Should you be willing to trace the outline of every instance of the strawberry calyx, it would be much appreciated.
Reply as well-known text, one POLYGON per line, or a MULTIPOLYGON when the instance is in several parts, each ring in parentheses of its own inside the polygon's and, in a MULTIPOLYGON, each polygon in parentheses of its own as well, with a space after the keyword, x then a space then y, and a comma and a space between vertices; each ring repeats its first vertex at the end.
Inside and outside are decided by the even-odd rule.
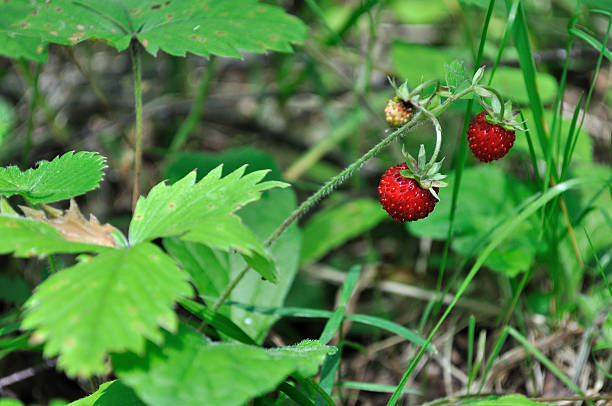
POLYGON ((414 159, 414 157, 408 153, 407 154, 403 148, 402 152, 406 158, 407 169, 400 170, 400 175, 407 178, 413 179, 418 183, 420 187, 429 191, 438 201, 440 200, 434 188, 446 187, 448 184, 442 180, 448 176, 439 172, 442 165, 443 159, 439 161, 431 160, 430 162, 426 162, 426 155, 424 146, 422 143, 419 150, 418 159, 414 159))
POLYGON ((508 100, 504 102, 498 91, 488 86, 479 85, 475 87, 475 91, 480 98, 480 103, 486 112, 485 118, 488 123, 500 126, 505 129, 511 131, 525 131, 521 126, 522 123, 517 120, 520 111, 512 109, 512 102, 508 100), (491 97, 491 105, 489 105, 484 101, 484 97, 491 97))

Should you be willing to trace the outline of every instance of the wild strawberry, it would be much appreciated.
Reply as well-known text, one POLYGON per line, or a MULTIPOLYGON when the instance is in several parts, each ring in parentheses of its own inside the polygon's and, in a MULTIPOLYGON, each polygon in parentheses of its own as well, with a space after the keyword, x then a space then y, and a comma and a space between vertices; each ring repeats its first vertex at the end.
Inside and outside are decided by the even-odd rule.
POLYGON ((423 145, 421 145, 418 162, 408 154, 407 162, 390 167, 382 176, 378 188, 380 199, 382 206, 394 220, 402 222, 419 220, 428 216, 433 210, 439 199, 437 194, 440 188, 447 185, 440 180, 447 176, 437 173, 441 166, 441 162, 431 162, 425 165, 425 153, 423 145))
POLYGON ((410 103, 403 100, 398 96, 394 96, 393 98, 388 101, 386 105, 384 110, 385 114, 385 118, 388 123, 395 127, 399 127, 409 122, 412 117, 414 113, 412 105, 410 103))
MULTIPOLYGON (((394 220, 402 222, 419 220, 428 216, 433 210, 438 200, 427 190, 422 188, 414 179, 408 178, 401 175, 401 171, 407 169, 406 163, 401 163, 391 167, 382 175, 378 190, 382 206, 394 220)), ((439 189, 434 187, 434 191, 437 193, 439 189)))
POLYGON ((517 112, 513 112, 511 102, 507 101, 503 108, 497 98, 493 98, 492 108, 483 103, 485 110, 473 118, 467 130, 467 138, 470 149, 476 158, 484 162, 488 162, 502 158, 513 146, 515 139, 515 131, 521 129, 519 124, 516 120, 517 112))

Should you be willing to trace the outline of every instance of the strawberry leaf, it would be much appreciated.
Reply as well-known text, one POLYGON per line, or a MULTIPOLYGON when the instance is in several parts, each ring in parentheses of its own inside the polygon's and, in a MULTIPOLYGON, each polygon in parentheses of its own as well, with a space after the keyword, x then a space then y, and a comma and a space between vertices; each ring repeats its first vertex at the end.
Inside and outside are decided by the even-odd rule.
POLYGON ((203 243, 210 247, 226 250, 237 249, 253 267, 265 278, 273 282, 278 281, 277 272, 267 251, 262 244, 234 213, 241 207, 260 198, 262 191, 276 187, 284 187, 289 186, 282 182, 272 181, 260 182, 266 175, 268 171, 255 171, 243 176, 246 165, 222 178, 222 166, 218 166, 197 183, 195 170, 169 187, 163 182, 155 186, 146 198, 140 197, 129 230, 129 239, 131 244, 162 237, 179 236, 183 240, 203 243))
POLYGON ((14 253, 17 257, 30 257, 35 256, 42 257, 46 255, 57 253, 103 252, 112 248, 100 245, 69 241, 60 234, 57 229, 50 225, 32 219, 14 215, 0 214, 0 254, 14 253))
POLYGON ((9 197, 16 194, 22 195, 31 203, 49 203, 64 200, 84 194, 89 191, 97 188, 103 177, 103 170, 107 167, 105 158, 94 152, 81 151, 76 153, 69 152, 50 161, 40 161, 35 169, 29 169, 23 172, 16 166, 0 168, 0 195, 9 197))
POLYGON ((229 343, 211 343, 200 334, 185 325, 180 325, 177 335, 166 334, 165 345, 163 349, 148 342, 145 358, 141 358, 134 354, 118 354, 113 356, 113 367, 123 382, 133 388, 137 395, 148 404, 163 406, 178 405, 189 406, 212 405, 237 406, 245 404, 251 398, 272 391, 290 374, 296 372, 304 376, 311 376, 317 373, 318 368, 332 348, 321 344, 317 341, 306 341, 294 346, 277 348, 269 350, 250 345, 229 343))
POLYGON ((0 52, 9 57, 23 57, 43 61, 46 43, 73 45, 86 40, 102 40, 120 51, 125 50, 133 39, 138 40, 148 52, 155 56, 159 50, 178 56, 185 56, 187 52, 202 56, 217 55, 241 58, 240 50, 260 53, 269 50, 291 53, 291 44, 302 44, 307 28, 299 19, 287 14, 280 8, 260 3, 255 0, 168 0, 164 1, 124 0, 88 1, 80 0, 35 0, 11 3, 10 7, 3 3, 3 15, 0 19, 0 44, 4 44, 0 52))
POLYGON ((160 326, 170 331, 176 331, 178 319, 171 306, 178 298, 192 296, 192 289, 186 280, 186 276, 162 250, 150 243, 141 243, 129 249, 110 249, 94 258, 58 272, 43 282, 26 304, 27 313, 21 327, 25 329, 36 329, 32 340, 44 342, 44 354, 48 357, 59 355, 58 366, 66 370, 68 375, 88 376, 106 373, 105 356, 111 352, 131 351, 142 353, 147 338, 161 344, 163 337, 160 326))
POLYGON ((70 403, 68 406, 110 406, 145 406, 145 404, 137 397, 132 389, 126 386, 119 380, 113 380, 115 381, 106 382, 101 385, 96 392, 86 397, 70 403))

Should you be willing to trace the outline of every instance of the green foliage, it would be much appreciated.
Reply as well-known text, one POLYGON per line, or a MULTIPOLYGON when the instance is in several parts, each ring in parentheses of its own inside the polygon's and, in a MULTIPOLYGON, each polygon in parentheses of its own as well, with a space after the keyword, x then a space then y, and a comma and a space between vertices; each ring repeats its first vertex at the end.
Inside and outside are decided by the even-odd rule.
POLYGON ((0 274, 0 300, 20 304, 26 301, 31 294, 31 289, 27 282, 22 278, 13 278, 0 274))
POLYGON ((241 58, 240 50, 255 52, 275 51, 290 52, 292 43, 297 44, 302 43, 307 28, 296 18, 287 14, 280 8, 260 3, 255 0, 240 0, 224 1, 206 0, 160 1, 154 2, 139 0, 110 0, 102 2, 85 2, 74 0, 38 0, 31 2, 13 2, 3 5, 3 14, 0 20, 0 44, 5 43, 0 52, 9 57, 23 57, 40 61, 45 59, 44 50, 48 42, 71 46, 86 40, 102 40, 120 51, 125 50, 134 38, 150 53, 154 55, 160 50, 172 55, 183 56, 188 52, 201 56, 218 55, 241 58))
POLYGON ((161 406, 181 404, 186 406, 201 405, 204 398, 210 404, 231 406, 242 404, 251 398, 271 391, 289 375, 295 373, 305 376, 315 375, 325 355, 332 349, 315 341, 303 342, 295 346, 266 350, 258 347, 241 344, 211 343, 189 327, 181 325, 176 335, 166 334, 164 349, 158 347, 148 342, 144 357, 139 357, 135 354, 120 354, 113 356, 113 366, 122 381, 129 385, 147 403, 161 406))
POLYGON ((353 200, 340 206, 320 211, 311 218, 304 226, 304 239, 301 252, 301 263, 306 264, 318 260, 330 251, 357 236, 374 227, 388 216, 377 201, 370 199, 363 198, 353 200))
POLYGON ((95 393, 83 398, 69 404, 69 406, 144 406, 145 404, 139 399, 131 388, 125 385, 119 380, 114 380, 102 384, 95 393))
POLYGON ((103 177, 103 170, 107 167, 105 158, 94 152, 81 151, 76 153, 69 152, 50 161, 40 161, 35 169, 29 169, 23 172, 16 166, 0 168, 0 195, 9 197, 18 193, 32 203, 50 203, 81 195, 98 187, 103 177))
POLYGON ((408 80, 409 84, 413 87, 419 84, 422 80, 439 79, 444 78, 446 73, 445 66, 449 60, 455 59, 462 60, 468 60, 468 54, 459 49, 449 48, 440 48, 419 44, 402 42, 398 40, 392 43, 391 54, 392 65, 399 78, 403 80, 408 80))
POLYGON ((242 206, 259 199, 262 191, 276 187, 287 187, 285 183, 274 181, 260 182, 268 171, 257 171, 243 176, 246 167, 244 166, 222 178, 222 166, 219 166, 196 183, 196 172, 192 172, 171 186, 167 186, 163 181, 151 190, 146 198, 140 197, 129 230, 129 239, 131 244, 163 237, 179 235, 182 240, 202 243, 214 248, 225 250, 235 249, 242 253, 247 261, 265 278, 277 283, 278 275, 267 251, 256 237, 234 213, 242 206))
POLYGON ((93 244, 84 243, 66 240, 54 227, 36 220, 15 215, 0 214, 0 254, 12 253, 19 257, 28 257, 37 256, 42 257, 50 254, 59 253, 71 253, 88 252, 97 253, 107 251, 109 247, 93 244))
MULTIPOLYGON (((499 91, 506 98, 521 104, 529 104, 529 96, 524 84, 523 73, 520 68, 500 67, 496 71, 491 86, 499 91)), ((553 102, 557 94, 558 88, 556 79, 548 73, 538 72, 536 78, 538 86, 538 90, 542 103, 548 104, 553 102)), ((488 76, 484 79, 488 81, 488 76)))
MULTIPOLYGON (((463 173, 462 187, 459 192, 453 249, 464 255, 477 255, 479 242, 495 226, 505 219, 515 215, 514 209, 524 201, 531 194, 528 188, 518 180, 507 175, 495 166, 478 166, 465 169, 463 173)), ((532 229, 529 224, 524 224, 503 244, 495 249, 487 260, 486 265, 494 270, 512 275, 528 269, 535 254, 537 234, 525 232, 532 229)), ((442 240, 446 238, 449 225, 449 215, 451 204, 451 190, 448 188, 439 190, 440 201, 431 215, 419 222, 411 223, 407 226, 411 233, 419 236, 442 240)), ((449 178, 449 184, 455 180, 452 173, 449 178)))
POLYGON ((4 100, 5 99, 0 98, 0 145, 2 145, 12 130, 14 126, 16 121, 16 117, 15 112, 13 106, 4 100))
POLYGON ((145 338, 161 343, 163 338, 158 326, 174 332, 177 326, 177 317, 172 308, 173 303, 180 297, 190 296, 192 292, 183 274, 166 254, 153 244, 141 243, 131 248, 119 250, 111 250, 57 273, 39 285, 35 293, 26 303, 27 311, 22 327, 26 329, 35 329, 36 340, 45 342, 45 355, 49 357, 59 355, 58 364, 70 375, 87 376, 106 372, 104 358, 108 353, 129 350, 140 353, 144 350, 145 338))
MULTIPOLYGON (((246 264, 243 257, 234 253, 227 253, 198 244, 174 239, 164 239, 164 246, 190 274, 199 293, 208 304, 212 305, 208 298, 217 298, 232 278, 240 272, 246 264)), ((262 280, 258 274, 252 272, 247 274, 239 285, 233 291, 230 299, 247 304, 261 306, 282 306, 296 274, 298 270, 299 253, 302 239, 301 233, 297 226, 293 225, 270 247, 269 251, 278 269, 279 280, 276 286, 262 280)), ((271 156, 250 148, 240 148, 227 151, 221 154, 186 153, 180 154, 176 161, 168 170, 168 178, 179 179, 187 172, 198 167, 198 173, 204 173, 217 167, 220 163, 224 162, 223 171, 227 173, 239 168, 248 162, 247 172, 270 168, 266 179, 280 179, 280 172, 271 156)), ((289 189, 272 189, 264 192, 259 200, 244 207, 237 212, 249 229, 261 240, 268 237, 296 207, 295 193, 289 189)), ((236 307, 227 307, 220 310, 258 342, 264 339, 268 330, 279 316, 274 314, 263 314, 236 307)))
POLYGON ((549 405, 542 403, 536 402, 529 399, 522 395, 509 395, 493 399, 488 399, 476 401, 464 402, 463 404, 475 405, 482 406, 534 406, 549 405))

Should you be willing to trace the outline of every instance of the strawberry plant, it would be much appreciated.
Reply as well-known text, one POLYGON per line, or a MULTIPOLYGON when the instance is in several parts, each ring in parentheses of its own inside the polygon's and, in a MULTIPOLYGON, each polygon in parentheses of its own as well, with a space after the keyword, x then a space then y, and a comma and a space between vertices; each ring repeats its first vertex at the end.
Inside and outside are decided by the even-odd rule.
POLYGON ((612 9, 604 2, 588 0, 549 5, 568 22, 565 54, 533 54, 539 39, 558 34, 543 31, 547 10, 529 2, 457 0, 457 8, 441 1, 277 2, 254 0, 110 0, 103 2, 80 0, 0 1, 0 160, 0 262, 0 405, 291 405, 422 404, 537 405, 562 400, 595 402, 609 400, 611 354, 610 173, 594 132, 593 117, 607 111, 589 104, 612 99, 594 84, 610 55, 606 41, 612 31, 612 9), (575 40, 590 48, 585 58, 596 58, 588 92, 580 93, 585 64, 569 64, 575 40), (553 59, 545 69, 536 69, 535 61, 553 59))

